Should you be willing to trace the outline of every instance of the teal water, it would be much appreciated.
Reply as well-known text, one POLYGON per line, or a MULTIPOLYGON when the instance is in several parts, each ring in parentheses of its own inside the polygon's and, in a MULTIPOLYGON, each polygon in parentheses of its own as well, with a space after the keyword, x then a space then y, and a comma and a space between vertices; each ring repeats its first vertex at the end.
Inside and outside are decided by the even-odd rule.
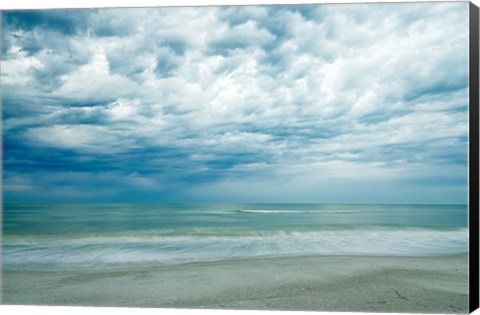
POLYGON ((173 264, 191 262, 246 258, 315 255, 377 255, 400 256, 425 256, 466 253, 468 249, 467 205, 434 205, 274 204, 105 204, 57 205, 3 205, 3 267, 8 269, 23 268, 33 269, 54 268, 98 268, 136 264, 173 264))

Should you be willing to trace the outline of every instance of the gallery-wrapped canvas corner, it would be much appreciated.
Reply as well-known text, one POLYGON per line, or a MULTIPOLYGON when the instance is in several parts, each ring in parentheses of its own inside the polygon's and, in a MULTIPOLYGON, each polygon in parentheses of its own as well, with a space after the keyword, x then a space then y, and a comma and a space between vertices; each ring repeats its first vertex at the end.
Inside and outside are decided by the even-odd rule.
POLYGON ((33 10, 5 10, 1 12, 2 192, 2 304, 52 305, 370 312, 465 313, 478 308, 478 7, 468 2, 408 2, 396 3, 267 5, 33 10))

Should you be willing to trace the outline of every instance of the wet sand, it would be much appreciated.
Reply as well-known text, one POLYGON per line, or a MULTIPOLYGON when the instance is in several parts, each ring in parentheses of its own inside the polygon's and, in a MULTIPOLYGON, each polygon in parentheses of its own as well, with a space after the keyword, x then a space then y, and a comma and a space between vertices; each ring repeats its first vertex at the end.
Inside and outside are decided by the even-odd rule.
POLYGON ((2 304, 110 306, 178 308, 244 309, 341 311, 436 313, 466 313, 468 308, 468 259, 466 255, 438 257, 381 257, 337 256, 272 258, 194 263, 179 265, 136 266, 131 268, 120 268, 96 270, 56 271, 3 270, 2 279, 3 292, 2 304))

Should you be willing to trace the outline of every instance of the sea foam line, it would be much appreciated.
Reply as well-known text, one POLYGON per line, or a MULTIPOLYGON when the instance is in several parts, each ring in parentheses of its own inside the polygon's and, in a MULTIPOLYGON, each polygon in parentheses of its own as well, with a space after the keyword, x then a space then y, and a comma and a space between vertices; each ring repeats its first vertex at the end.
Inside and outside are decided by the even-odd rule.
POLYGON ((121 236, 110 237, 104 236, 58 240, 10 239, 3 242, 3 261, 5 267, 78 267, 105 266, 138 263, 150 263, 173 264, 189 262, 244 258, 319 255, 376 255, 399 256, 429 256, 466 253, 468 249, 468 229, 449 230, 445 231, 428 229, 400 229, 394 230, 379 229, 371 230, 317 231, 296 232, 260 231, 256 234, 222 236, 218 235, 200 236, 193 235, 121 236))

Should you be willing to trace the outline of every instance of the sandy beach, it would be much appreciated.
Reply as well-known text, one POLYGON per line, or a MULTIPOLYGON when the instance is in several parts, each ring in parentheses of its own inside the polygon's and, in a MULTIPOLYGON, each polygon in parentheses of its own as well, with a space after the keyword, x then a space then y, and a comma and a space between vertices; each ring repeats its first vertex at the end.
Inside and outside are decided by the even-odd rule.
POLYGON ((438 257, 351 257, 339 256, 272 258, 195 263, 178 265, 163 265, 104 270, 44 271, 3 270, 3 304, 70 305, 183 308, 299 310, 393 312, 446 313, 465 313, 468 305, 468 263, 466 254, 438 257))

